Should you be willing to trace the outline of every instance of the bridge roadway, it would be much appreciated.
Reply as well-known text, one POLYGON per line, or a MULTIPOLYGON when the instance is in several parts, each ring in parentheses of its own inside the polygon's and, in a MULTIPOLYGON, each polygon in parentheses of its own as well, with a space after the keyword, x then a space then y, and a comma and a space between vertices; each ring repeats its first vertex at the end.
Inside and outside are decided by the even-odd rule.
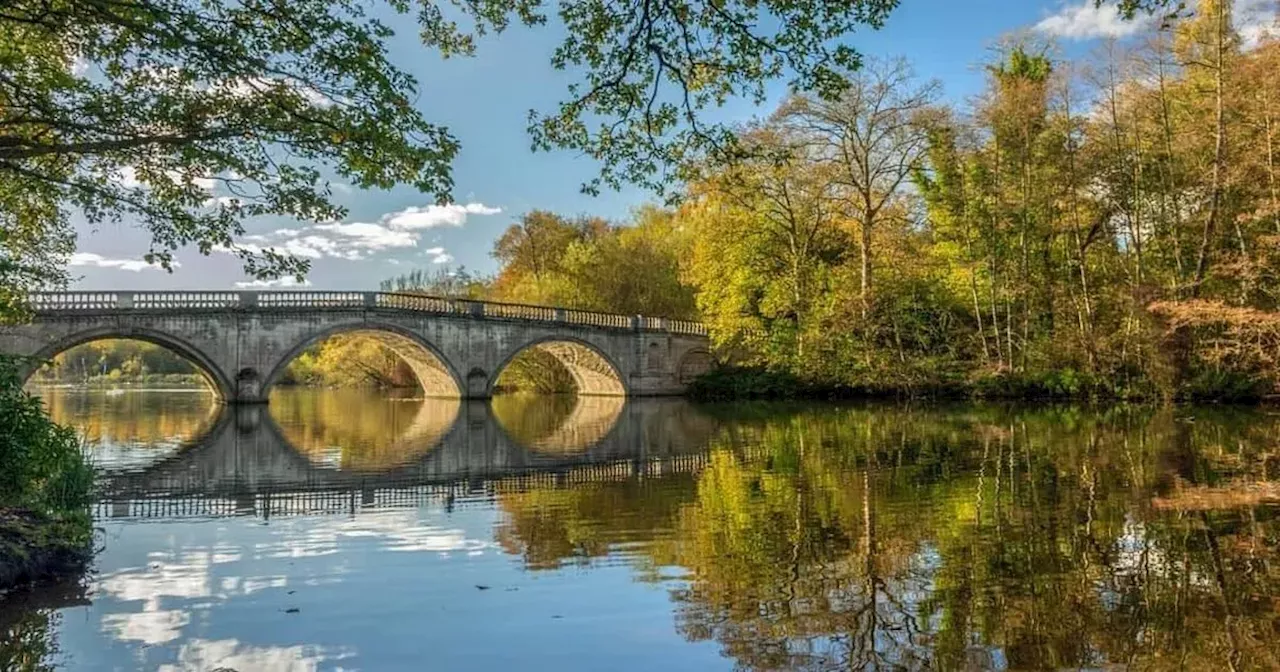
POLYGON ((223 407, 196 438, 143 469, 100 474, 97 486, 97 513, 104 517, 128 517, 245 514, 272 515, 353 509, 403 500, 440 499, 529 487, 553 487, 580 482, 634 478, 701 470, 717 422, 683 403, 661 400, 626 402, 619 398, 577 397, 578 405, 562 423, 535 436, 519 436, 505 428, 485 401, 454 403, 452 418, 428 411, 383 451, 409 458, 377 469, 347 468, 324 460, 323 452, 298 447, 261 406, 223 407))
POLYGON ((27 357, 27 376, 45 361, 75 345, 104 338, 129 338, 157 343, 192 361, 225 403, 266 404, 269 391, 295 357, 319 341, 337 334, 360 334, 375 339, 399 355, 411 367, 428 396, 476 399, 491 397, 501 371, 520 353, 533 347, 556 357, 572 374, 580 394, 611 396, 681 395, 690 380, 713 363, 704 326, 694 322, 546 307, 462 300, 404 293, 295 291, 171 291, 55 292, 30 294, 33 319, 27 324, 0 327, 0 352, 27 357))

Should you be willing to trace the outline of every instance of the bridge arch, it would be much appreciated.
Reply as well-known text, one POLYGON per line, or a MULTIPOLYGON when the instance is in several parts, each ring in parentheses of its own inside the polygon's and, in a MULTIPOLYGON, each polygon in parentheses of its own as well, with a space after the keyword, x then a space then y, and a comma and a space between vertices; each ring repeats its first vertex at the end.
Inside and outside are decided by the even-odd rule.
POLYGON ((630 390, 622 371, 624 370, 606 350, 586 340, 568 335, 549 335, 527 341, 512 349, 490 374, 485 394, 490 397, 495 393, 498 379, 511 362, 522 353, 532 348, 536 348, 553 356, 569 371, 580 395, 618 396, 629 396, 630 390))
POLYGON ((221 401, 235 400, 235 388, 228 373, 200 349, 182 338, 160 330, 138 327, 124 327, 110 325, 80 330, 47 344, 36 351, 20 373, 24 380, 28 379, 46 362, 50 361, 57 355, 76 346, 95 341, 114 339, 144 341, 164 348, 192 363, 221 401))
POLYGON ((676 380, 681 386, 686 386, 702 375, 708 372, 715 367, 716 363, 714 356, 708 349, 696 348, 684 354, 680 359, 675 371, 676 380))
POLYGON ((346 335, 359 335, 376 341, 401 358, 412 370, 426 397, 458 398, 463 396, 464 387, 462 379, 447 358, 430 342, 409 330, 390 323, 361 321, 333 326, 307 335, 283 354, 271 370, 261 381, 260 395, 264 399, 292 362, 307 349, 333 336, 346 335))

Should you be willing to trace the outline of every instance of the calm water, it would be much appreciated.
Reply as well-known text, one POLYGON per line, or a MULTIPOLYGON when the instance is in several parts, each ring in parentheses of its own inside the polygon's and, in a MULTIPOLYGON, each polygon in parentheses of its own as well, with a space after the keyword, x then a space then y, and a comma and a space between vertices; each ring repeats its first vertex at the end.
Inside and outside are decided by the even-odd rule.
POLYGON ((336 392, 279 391, 268 409, 222 411, 204 394, 185 391, 109 393, 46 391, 55 418, 82 428, 101 472, 98 517, 103 548, 85 585, 56 586, 0 605, 0 669, 17 661, 75 670, 199 669, 274 670, 351 669, 586 670, 1115 668, 1280 669, 1280 417, 1262 410, 748 405, 699 407, 675 401, 511 397, 484 404, 336 392))

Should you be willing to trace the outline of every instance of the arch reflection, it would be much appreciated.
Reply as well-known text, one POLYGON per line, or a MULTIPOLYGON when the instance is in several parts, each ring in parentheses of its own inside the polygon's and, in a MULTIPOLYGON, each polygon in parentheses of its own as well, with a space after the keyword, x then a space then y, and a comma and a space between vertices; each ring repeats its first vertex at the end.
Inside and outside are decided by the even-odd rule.
POLYGON ((138 469, 106 476, 99 484, 104 500, 185 497, 236 499, 284 493, 354 490, 362 492, 426 485, 461 484, 469 488, 488 481, 501 488, 515 487, 531 477, 560 476, 586 468, 574 478, 607 479, 642 475, 648 470, 697 469, 696 459, 708 440, 713 423, 684 423, 696 430, 681 439, 652 429, 670 426, 671 402, 578 400, 537 422, 547 408, 544 404, 490 405, 484 402, 412 398, 399 400, 322 391, 279 392, 270 406, 224 407, 212 431, 200 442, 138 469), (503 423, 519 428, 513 435, 503 423))
POLYGON ((439 445, 440 441, 455 425, 462 403, 456 398, 427 398, 411 395, 390 396, 363 390, 338 390, 321 393, 304 389, 277 389, 272 393, 269 411, 285 442, 294 450, 318 466, 352 471, 377 472, 390 470, 415 461, 439 445))
POLYGON ((491 402, 492 413, 497 423, 514 442, 536 452, 551 454, 564 454, 581 453, 600 443, 617 424, 626 402, 624 397, 573 395, 541 395, 513 394, 496 397, 491 402))

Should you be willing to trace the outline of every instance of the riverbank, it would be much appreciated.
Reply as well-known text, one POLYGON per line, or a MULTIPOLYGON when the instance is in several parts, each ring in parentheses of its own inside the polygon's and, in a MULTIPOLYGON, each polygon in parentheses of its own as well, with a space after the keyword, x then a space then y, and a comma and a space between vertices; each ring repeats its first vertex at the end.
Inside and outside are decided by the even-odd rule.
POLYGON ((996 372, 927 378, 907 384, 897 382, 857 385, 835 382, 807 380, 791 373, 759 367, 741 367, 725 366, 699 376, 689 386, 687 396, 696 401, 772 400, 926 399, 1036 401, 1094 401, 1147 402, 1168 400, 1202 403, 1257 403, 1275 398, 1272 384, 1267 380, 1225 374, 1195 376, 1170 389, 1165 389, 1151 381, 1141 378, 1107 378, 1089 375, 1070 369, 1033 373, 996 372))
POLYGON ((60 426, 51 420, 41 398, 28 393, 11 360, 0 356, 0 592, 24 584, 82 570, 92 555, 92 522, 88 511, 93 481, 93 472, 86 450, 74 429, 60 426))
POLYGON ((47 516, 25 509, 0 509, 0 594, 25 585, 62 579, 78 575, 86 569, 92 557, 91 528, 89 520, 67 519, 47 516))
POLYGON ((197 374, 148 374, 132 376, 117 376, 109 375, 93 376, 81 379, 67 379, 34 377, 29 384, 43 387, 85 387, 97 389, 159 385, 189 387, 207 387, 205 379, 197 374))

